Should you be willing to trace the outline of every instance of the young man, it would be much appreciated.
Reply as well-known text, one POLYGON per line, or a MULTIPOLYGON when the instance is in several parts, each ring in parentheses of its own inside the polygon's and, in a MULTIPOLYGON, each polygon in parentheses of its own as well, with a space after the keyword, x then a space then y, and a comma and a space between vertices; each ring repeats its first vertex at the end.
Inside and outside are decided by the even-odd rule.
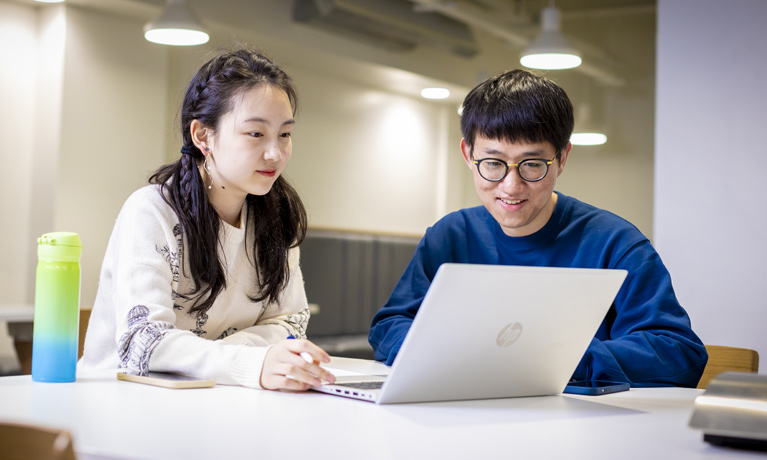
MULTIPOLYGON (((706 349, 691 328, 688 316, 675 297, 669 273, 649 241, 638 229, 620 217, 554 191, 557 178, 564 170, 571 147, 569 140, 574 124, 572 104, 563 89, 551 81, 522 70, 514 70, 486 80, 468 94, 463 104, 461 149, 467 165, 472 172, 476 191, 483 205, 451 213, 429 228, 417 248, 414 256, 388 301, 374 317, 369 337, 376 359, 392 364, 439 266, 445 262, 565 267, 624 269, 628 271, 627 279, 572 377, 577 380, 592 379, 629 382, 634 386, 696 386, 707 361, 706 349)), ((473 312, 466 310, 467 321, 473 312)))

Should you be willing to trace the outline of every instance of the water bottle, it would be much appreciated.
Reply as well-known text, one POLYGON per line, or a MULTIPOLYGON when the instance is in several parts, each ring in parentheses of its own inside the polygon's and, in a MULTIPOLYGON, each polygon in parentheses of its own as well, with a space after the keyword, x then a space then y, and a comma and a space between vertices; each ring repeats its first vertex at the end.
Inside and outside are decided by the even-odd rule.
POLYGON ((78 233, 62 232, 54 232, 42 235, 38 240, 38 263, 36 271, 35 301, 33 331, 32 380, 40 382, 75 382, 76 364, 78 353, 80 287, 80 262, 82 247, 78 233))

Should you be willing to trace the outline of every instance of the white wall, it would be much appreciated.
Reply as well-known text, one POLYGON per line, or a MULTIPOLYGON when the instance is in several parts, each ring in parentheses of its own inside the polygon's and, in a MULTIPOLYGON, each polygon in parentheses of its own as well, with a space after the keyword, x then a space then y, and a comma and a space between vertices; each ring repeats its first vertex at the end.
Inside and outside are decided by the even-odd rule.
POLYGON ((5 165, 3 177, 0 181, 0 212, 4 224, 0 226, 0 239, 4 242, 2 252, 5 262, 0 265, 0 290, 3 303, 24 303, 26 295, 25 286, 32 242, 29 232, 30 218, 30 201, 33 153, 35 142, 35 130, 36 70, 38 58, 37 16, 31 9, 10 4, 0 3, 0 58, 4 64, 0 66, 0 107, 0 124, 7 134, 4 138, 4 146, 0 151, 0 164, 5 165))
POLYGON ((64 66, 60 153, 52 229, 78 232, 83 243, 81 299, 81 307, 90 308, 95 298, 98 276, 110 233, 122 203, 132 191, 145 184, 148 174, 163 162, 165 142, 168 131, 166 110, 166 48, 153 45, 134 32, 143 28, 143 22, 68 6, 66 46, 64 66))
MULTIPOLYGON (((166 134, 166 50, 151 45, 133 32, 141 29, 143 22, 63 5, 36 8, 0 3, 0 52, 5 63, 0 70, 0 94, 3 100, 0 122, 8 131, 8 147, 1 150, 3 164, 8 165, 1 184, 4 225, 0 227, 0 237, 8 243, 3 250, 4 261, 0 274, 0 304, 33 304, 36 260, 36 238, 49 231, 71 231, 79 233, 83 244, 81 306, 87 308, 93 305, 101 263, 114 220, 127 195, 146 182, 146 173, 162 162, 166 134)), ((0 358, 13 354, 4 325, 0 337, 0 358)))
POLYGON ((764 288, 767 277, 767 205, 764 199, 765 172, 767 168, 764 134, 767 123, 767 55, 766 2, 762 0, 659 0, 656 135, 655 211, 655 242, 671 273, 679 299, 691 315, 693 326, 705 343, 757 349, 764 360, 767 355, 767 295, 764 288))
MULTIPOLYGON (((0 213, 3 223, 0 227, 0 239, 3 243, 2 255, 3 262, 0 266, 0 303, 21 304, 26 301, 27 294, 25 289, 30 265, 29 258, 33 241, 29 232, 30 216, 32 162, 35 140, 34 135, 36 87, 36 72, 38 53, 37 15, 30 9, 10 4, 0 3, 0 59, 4 64, 0 68, 0 124, 7 134, 4 138, 4 148, 0 149, 0 164, 5 165, 0 185, 0 213)), ((0 364, 15 361, 11 340, 4 325, 0 324, 0 364)))
MULTIPOLYGON (((447 147, 443 141, 448 135, 447 131, 457 129, 457 113, 452 111, 454 122, 448 127, 448 123, 440 123, 449 107, 392 94, 293 67, 291 71, 301 91, 301 113, 294 140, 294 155, 286 173, 296 185, 306 201, 312 226, 414 234, 419 235, 441 215, 442 210, 437 210, 438 182, 447 173, 440 160, 448 157, 447 147)), ((454 154, 454 161, 461 158, 454 154)))
POLYGON ((593 205, 617 214, 631 222, 649 238, 653 239, 653 211, 652 190, 654 169, 653 130, 653 81, 646 81, 642 92, 609 96, 605 102, 607 122, 612 125, 608 142, 600 146, 573 146, 564 172, 557 181, 557 190, 593 205))

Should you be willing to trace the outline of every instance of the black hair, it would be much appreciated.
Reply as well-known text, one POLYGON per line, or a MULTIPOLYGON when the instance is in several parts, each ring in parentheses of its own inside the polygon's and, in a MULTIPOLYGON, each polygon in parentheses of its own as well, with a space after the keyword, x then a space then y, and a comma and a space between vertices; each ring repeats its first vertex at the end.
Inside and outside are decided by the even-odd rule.
MULTIPOLYGON (((193 292, 178 294, 195 299, 190 313, 203 314, 212 306, 217 296, 227 285, 226 272, 218 256, 220 219, 207 196, 198 165, 205 157, 193 143, 190 128, 193 121, 197 120, 204 126, 216 131, 223 116, 234 109, 236 97, 259 85, 270 85, 285 91, 289 99, 294 116, 297 109, 297 95, 292 79, 260 51, 239 47, 231 51, 221 53, 203 65, 189 83, 181 108, 181 130, 185 153, 175 162, 162 166, 150 177, 149 182, 160 185, 162 196, 179 218, 182 241, 186 243, 186 254, 194 283, 193 292)), ((266 195, 247 195, 246 200, 249 218, 245 223, 246 235, 256 235, 251 259, 261 288, 249 298, 254 302, 276 302, 289 281, 288 251, 304 241, 307 229, 307 214, 297 191, 280 175, 266 195)))
POLYGON ((565 91, 553 81, 525 70, 517 69, 499 74, 484 81, 469 92, 462 105, 461 122, 462 133, 466 143, 473 149, 477 134, 489 139, 506 141, 511 143, 526 142, 535 143, 547 141, 553 145, 557 152, 557 158, 568 143, 574 127, 573 106, 565 91))

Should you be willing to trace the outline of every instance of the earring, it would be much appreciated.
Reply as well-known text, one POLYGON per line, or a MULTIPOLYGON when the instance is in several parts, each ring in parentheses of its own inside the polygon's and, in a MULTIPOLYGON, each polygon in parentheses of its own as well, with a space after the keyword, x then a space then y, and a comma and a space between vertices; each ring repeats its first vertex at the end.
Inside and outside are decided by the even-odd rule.
MULTIPOLYGON (((206 172, 209 178, 210 182, 207 188, 210 190, 212 187, 213 180, 210 171, 209 161, 210 157, 208 156, 207 155, 203 165, 203 168, 206 172)), ((206 147, 206 151, 209 151, 208 147, 207 149, 206 147)))

